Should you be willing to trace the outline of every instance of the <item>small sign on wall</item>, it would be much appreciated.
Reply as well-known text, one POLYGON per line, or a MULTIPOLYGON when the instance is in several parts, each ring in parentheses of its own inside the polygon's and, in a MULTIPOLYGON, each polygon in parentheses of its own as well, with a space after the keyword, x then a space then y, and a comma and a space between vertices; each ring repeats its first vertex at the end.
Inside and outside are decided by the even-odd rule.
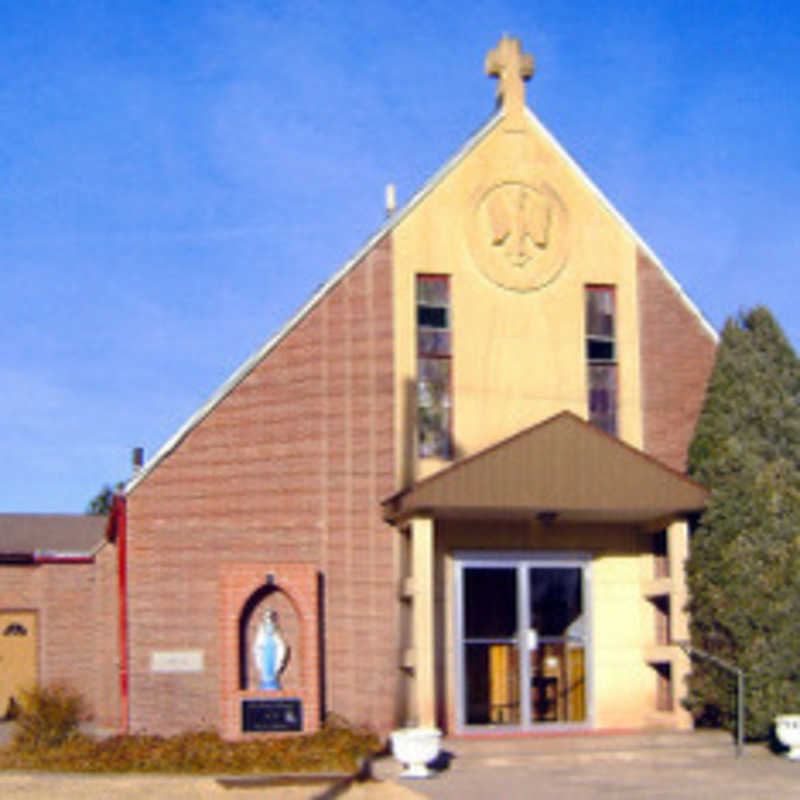
POLYGON ((152 673, 180 673, 187 674, 204 672, 204 650, 171 650, 169 651, 152 651, 150 669, 152 673))
POLYGON ((246 732, 302 731, 302 708, 301 699, 292 699, 244 700, 242 704, 242 729, 246 732))

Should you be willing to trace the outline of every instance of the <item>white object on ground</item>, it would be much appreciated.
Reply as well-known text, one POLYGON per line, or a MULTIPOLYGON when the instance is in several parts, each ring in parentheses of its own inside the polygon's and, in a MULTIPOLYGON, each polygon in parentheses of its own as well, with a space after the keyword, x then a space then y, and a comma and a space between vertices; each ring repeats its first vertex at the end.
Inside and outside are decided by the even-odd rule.
POLYGON ((395 730, 390 735, 392 751, 395 758, 407 767, 398 777, 411 778, 427 778, 432 774, 426 765, 435 759, 440 752, 441 731, 431 727, 417 727, 395 730))
POLYGON ((793 760, 800 760, 800 714, 786 714, 775 717, 775 730, 778 740, 785 746, 789 748, 786 757, 793 760))

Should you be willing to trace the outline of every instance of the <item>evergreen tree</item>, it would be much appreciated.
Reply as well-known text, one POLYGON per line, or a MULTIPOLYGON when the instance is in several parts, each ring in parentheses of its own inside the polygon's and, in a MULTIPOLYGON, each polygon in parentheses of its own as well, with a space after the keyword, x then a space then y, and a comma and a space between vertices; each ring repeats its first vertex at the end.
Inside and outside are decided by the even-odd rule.
MULTIPOLYGON (((745 670, 747 711, 745 730, 749 738, 766 738, 773 716, 800 710, 800 362, 769 310, 759 307, 726 322, 717 352, 717 358, 689 454, 690 475, 711 488, 709 505, 693 535, 687 570, 693 644, 745 670)), ((705 660, 694 662, 688 703, 698 718, 735 728, 735 680, 705 660)))
POLYGON ((116 490, 107 484, 92 498, 87 507, 86 514, 91 515, 108 515, 111 510, 114 494, 122 490, 124 484, 120 482, 116 484, 116 490))

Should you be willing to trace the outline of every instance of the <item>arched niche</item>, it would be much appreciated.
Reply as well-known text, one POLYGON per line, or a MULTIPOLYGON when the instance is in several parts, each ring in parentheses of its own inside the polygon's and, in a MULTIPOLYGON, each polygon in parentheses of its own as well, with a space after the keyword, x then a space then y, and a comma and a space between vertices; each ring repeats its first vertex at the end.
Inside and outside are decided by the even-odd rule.
MULTIPOLYGON (((220 684, 222 711, 221 734, 231 740, 253 738, 265 735, 285 735, 268 729, 260 730, 245 727, 246 705, 287 700, 300 703, 303 732, 317 731, 321 725, 322 669, 321 659, 320 580, 315 564, 298 562, 223 562, 219 564, 220 617, 219 658, 221 667, 220 684), (291 651, 286 667, 280 676, 280 689, 262 690, 258 688, 257 673, 249 644, 255 635, 256 623, 267 605, 278 614, 281 634, 291 651)), ((295 735, 291 730, 286 735, 295 735)))
POLYGON ((257 690, 259 686, 259 677, 254 655, 253 644, 265 611, 269 610, 274 613, 278 629, 287 647, 287 654, 284 668, 280 675, 280 685, 282 690, 291 691, 299 687, 302 673, 302 635, 300 615, 296 605, 289 594, 278 584, 268 582, 256 589, 246 600, 242 606, 238 621, 238 644, 239 690, 257 690))

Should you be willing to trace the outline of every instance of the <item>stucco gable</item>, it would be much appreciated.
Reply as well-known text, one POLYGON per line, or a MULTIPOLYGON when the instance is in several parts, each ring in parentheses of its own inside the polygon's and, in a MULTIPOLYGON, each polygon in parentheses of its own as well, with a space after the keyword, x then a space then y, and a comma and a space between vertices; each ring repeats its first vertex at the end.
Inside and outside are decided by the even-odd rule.
MULTIPOLYGON (((378 244, 384 237, 393 235, 394 230, 418 210, 451 173, 471 158, 478 147, 510 118, 501 108, 491 116, 484 125, 469 138, 453 157, 442 166, 411 198, 401 209, 396 212, 369 238, 358 252, 330 277, 288 321, 278 332, 247 358, 209 398, 148 461, 126 486, 126 494, 132 492, 157 467, 159 463, 177 448, 189 433, 201 423, 284 339, 378 244)), ((582 184, 635 244, 645 252, 650 260, 674 289, 689 312, 695 317, 714 343, 717 339, 717 333, 651 249, 529 108, 524 107, 522 114, 516 116, 552 149, 577 181, 582 184)))
POLYGON ((634 241, 679 296, 681 301, 697 320, 714 343, 718 342, 718 333, 691 299, 677 280, 663 264, 649 245, 599 188, 532 111, 526 107, 526 115, 531 125, 549 144, 559 155, 607 212, 634 241))

